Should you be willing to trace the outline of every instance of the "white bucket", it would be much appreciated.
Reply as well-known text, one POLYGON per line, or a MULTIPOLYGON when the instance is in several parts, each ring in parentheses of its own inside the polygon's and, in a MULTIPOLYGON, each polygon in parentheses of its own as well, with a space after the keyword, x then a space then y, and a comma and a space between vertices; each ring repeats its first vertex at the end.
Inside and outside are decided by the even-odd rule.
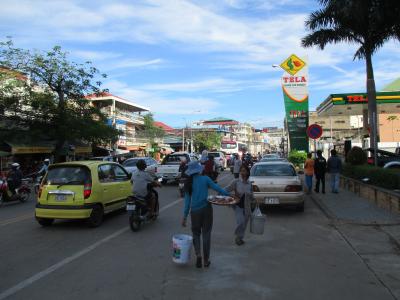
POLYGON ((192 244, 192 240, 193 240, 192 236, 183 234, 178 234, 173 236, 172 240, 173 248, 173 262, 177 263, 178 264, 186 264, 189 262, 190 258, 192 244))
POLYGON ((254 234, 258 234, 261 235, 264 233, 264 229, 266 220, 266 218, 263 214, 262 216, 251 216, 250 225, 250 232, 254 234))

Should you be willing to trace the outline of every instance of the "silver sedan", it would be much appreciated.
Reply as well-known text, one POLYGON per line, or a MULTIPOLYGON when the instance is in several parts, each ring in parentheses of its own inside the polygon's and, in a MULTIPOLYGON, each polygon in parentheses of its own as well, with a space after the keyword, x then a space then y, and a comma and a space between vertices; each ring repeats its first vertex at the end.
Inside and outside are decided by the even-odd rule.
POLYGON ((272 161, 270 162, 262 162, 254 165, 251 170, 250 180, 253 185, 254 196, 257 202, 262 206, 270 205, 293 206, 299 211, 304 211, 304 193, 301 181, 295 170, 294 166, 291 163, 283 161, 272 161))

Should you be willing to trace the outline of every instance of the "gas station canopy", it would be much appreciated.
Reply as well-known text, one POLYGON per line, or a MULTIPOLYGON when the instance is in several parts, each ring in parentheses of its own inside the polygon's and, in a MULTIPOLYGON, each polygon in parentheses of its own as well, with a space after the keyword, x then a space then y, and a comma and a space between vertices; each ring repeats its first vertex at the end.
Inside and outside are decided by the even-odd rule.
MULTIPOLYGON (((367 93, 350 93, 348 94, 333 94, 329 95, 327 99, 317 107, 317 112, 319 116, 349 115, 363 115, 363 109, 367 109, 368 105, 367 93)), ((377 107, 378 113, 400 113, 400 90, 395 92, 376 92, 377 107)))

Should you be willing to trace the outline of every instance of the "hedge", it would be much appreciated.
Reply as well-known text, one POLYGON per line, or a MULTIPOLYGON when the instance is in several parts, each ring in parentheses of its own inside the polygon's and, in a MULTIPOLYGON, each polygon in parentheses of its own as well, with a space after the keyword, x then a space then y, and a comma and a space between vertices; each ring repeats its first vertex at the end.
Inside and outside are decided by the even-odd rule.
POLYGON ((369 178, 368 184, 374 185, 380 187, 387 189, 400 189, 400 171, 395 169, 386 169, 365 164, 363 165, 355 165, 345 164, 342 173, 344 176, 359 180, 361 180, 365 178, 369 178))
POLYGON ((288 160, 292 163, 297 167, 299 167, 303 164, 304 164, 307 157, 307 153, 303 152, 305 151, 299 151, 293 150, 289 153, 288 158, 288 160))

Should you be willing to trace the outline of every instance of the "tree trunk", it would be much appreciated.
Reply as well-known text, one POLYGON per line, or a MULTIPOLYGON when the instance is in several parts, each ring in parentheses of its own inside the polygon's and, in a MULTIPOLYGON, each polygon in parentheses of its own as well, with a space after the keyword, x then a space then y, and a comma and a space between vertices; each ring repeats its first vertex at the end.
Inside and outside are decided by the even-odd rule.
MULTIPOLYGON (((56 140, 56 144, 54 152, 55 160, 55 162, 63 162, 62 157, 61 151, 64 148, 66 140, 63 130, 60 130, 58 136, 56 140)), ((65 120, 65 103, 64 94, 61 90, 57 92, 59 100, 58 107, 58 117, 57 115, 58 122, 57 126, 62 127, 63 127, 62 124, 65 120)))
MULTIPOLYGON (((366 53, 366 60, 367 82, 367 91, 368 107, 368 111, 370 131, 370 147, 376 150, 378 149, 379 136, 378 129, 378 119, 376 99, 376 90, 372 62, 372 57, 371 53, 366 53)), ((377 165, 377 154, 374 150, 374 164, 377 165)))

